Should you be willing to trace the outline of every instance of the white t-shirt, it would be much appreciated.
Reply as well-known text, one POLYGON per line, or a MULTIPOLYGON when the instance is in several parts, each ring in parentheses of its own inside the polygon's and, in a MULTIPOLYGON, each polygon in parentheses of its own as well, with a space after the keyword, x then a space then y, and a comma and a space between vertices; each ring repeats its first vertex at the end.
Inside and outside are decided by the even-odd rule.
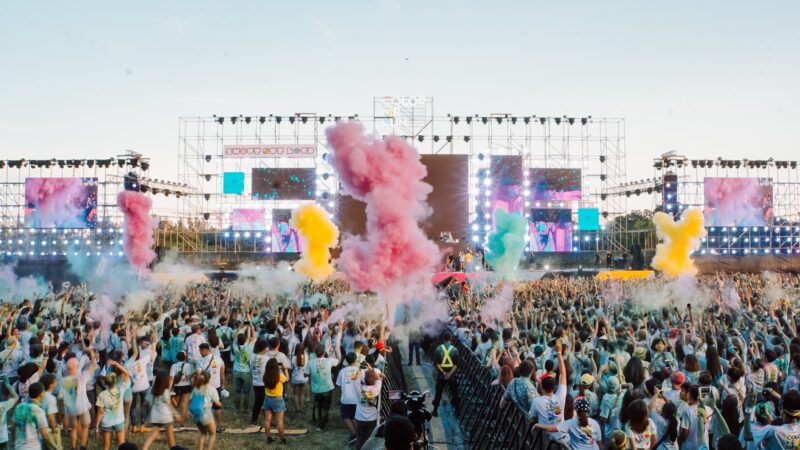
POLYGON ((266 354, 267 360, 273 358, 278 361, 279 365, 283 365, 284 368, 288 370, 292 367, 291 361, 289 359, 286 355, 279 351, 267 350, 266 354))
MULTIPOLYGON (((293 355, 291 362, 292 369, 291 374, 290 382, 293 384, 306 384, 308 381, 308 376, 304 373, 305 365, 299 366, 297 361, 297 357, 293 355)), ((307 362, 308 360, 307 356, 304 357, 304 362, 307 362)))
POLYGON ((9 439, 8 430, 7 419, 7 415, 16 402, 17 399, 9 399, 0 403, 0 444, 7 443, 9 439))
POLYGON ((781 449, 797 449, 800 445, 800 422, 795 422, 795 423, 780 425, 775 431, 775 438, 781 449))
POLYGON ((194 371, 193 365, 187 362, 177 362, 171 365, 170 371, 170 375, 173 379, 173 386, 188 386, 190 383, 190 378, 194 371), (181 370, 183 366, 183 372, 180 380, 176 379, 175 378, 181 370))
POLYGON ((77 416, 89 410, 91 406, 87 396, 86 385, 88 378, 92 375, 85 371, 73 376, 66 376, 62 381, 62 394, 66 416, 77 416))
POLYGON ((655 424, 652 419, 648 418, 648 423, 645 429, 642 433, 637 433, 632 430, 629 425, 626 425, 625 431, 631 441, 636 443, 636 449, 649 449, 651 445, 651 436, 657 436, 657 429, 655 424))
POLYGON ((263 387, 264 385, 263 378, 265 370, 266 365, 269 358, 264 354, 254 354, 250 362, 251 375, 252 381, 253 386, 263 387))
POLYGON ((189 361, 194 361, 201 358, 200 349, 200 345, 207 342, 205 337, 201 334, 192 334, 186 337, 184 345, 189 361))
POLYGON ((588 427, 581 427, 578 418, 574 418, 558 423, 557 428, 559 432, 568 436, 570 450, 599 450, 598 441, 602 439, 600 427, 598 423, 593 418, 588 418, 588 427))
POLYGON ((156 397, 151 394, 147 395, 151 404, 150 419, 150 423, 155 424, 168 424, 173 422, 174 418, 170 402, 171 402, 171 395, 169 390, 165 390, 160 396, 156 397))
POLYGON ((679 412, 680 428, 688 430, 688 436, 681 446, 681 450, 697 450, 703 447, 708 448, 708 429, 704 419, 702 419, 702 431, 698 433, 698 426, 700 418, 698 418, 698 405, 691 405, 685 404, 679 412))
POLYGON ((104 427, 112 427, 124 423, 125 419, 122 397, 122 393, 116 386, 115 388, 102 391, 97 398, 96 405, 103 408, 103 415, 101 421, 101 425, 104 427))
POLYGON ((341 388, 341 392, 340 403, 350 405, 357 404, 359 400, 361 383, 364 377, 364 372, 357 366, 348 366, 339 371, 337 378, 336 385, 341 388))
POLYGON ((150 360, 143 357, 138 358, 140 359, 128 363, 128 371, 129 369, 132 385, 132 393, 138 393, 146 391, 149 387, 149 382, 147 374, 147 366, 150 360))
POLYGON ((14 450, 40 450, 44 448, 41 439, 40 430, 49 428, 47 420, 43 410, 37 404, 30 402, 26 402, 20 405, 14 410, 13 421, 16 427, 15 441, 14 450))
MULTIPOLYGON (((551 397, 545 395, 534 398, 531 403, 531 408, 529 412, 529 416, 534 419, 538 419, 539 423, 546 425, 557 425, 563 421, 563 417, 567 391, 564 385, 559 384, 551 397)), ((561 441, 564 439, 564 433, 560 432, 554 432, 551 436, 555 439, 561 441)))
POLYGON ((359 393, 359 398, 356 407, 355 419, 362 422, 376 421, 379 417, 379 405, 382 380, 378 379, 373 386, 361 385, 359 393))

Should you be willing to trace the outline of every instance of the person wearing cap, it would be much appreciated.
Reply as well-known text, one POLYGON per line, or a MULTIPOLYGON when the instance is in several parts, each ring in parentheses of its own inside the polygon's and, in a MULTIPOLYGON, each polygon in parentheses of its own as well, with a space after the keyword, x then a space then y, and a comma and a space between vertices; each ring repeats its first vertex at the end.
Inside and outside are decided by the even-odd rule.
POLYGON ((583 397, 579 397, 575 400, 574 405, 576 416, 568 420, 555 424, 544 424, 540 422, 536 424, 537 428, 543 429, 553 433, 563 433, 566 437, 566 444, 570 450, 599 450, 599 444, 602 439, 600 427, 597 421, 589 417, 590 411, 590 406, 587 400, 583 397))
MULTIPOLYGON (((542 395, 533 399, 528 415, 533 420, 538 420, 538 423, 545 426, 555 426, 563 422, 565 405, 567 393, 567 371, 562 352, 562 347, 560 341, 556 340, 554 347, 557 356, 559 371, 558 380, 546 373, 540 381, 542 395)), ((561 431, 556 431, 554 427, 550 435, 550 438, 562 443, 566 442, 566 435, 561 431)), ((599 434, 595 437, 599 438, 599 434)))
POLYGON ((625 394, 628 390, 622 389, 619 377, 613 376, 607 379, 607 392, 603 395, 600 407, 600 414, 599 412, 600 421, 603 425, 604 435, 608 436, 614 431, 622 427, 619 419, 620 415, 620 411, 625 394))
POLYGON ((775 436, 775 432, 779 426, 772 425, 775 415, 771 403, 767 402, 758 402, 751 411, 752 402, 745 411, 746 416, 744 423, 744 427, 740 437, 740 442, 747 450, 764 449, 778 449, 778 443, 775 436), (754 417, 755 423, 752 422, 754 417))
POLYGON ((686 381, 685 376, 681 371, 675 371, 670 376, 670 383, 671 389, 665 391, 663 395, 666 400, 670 401, 680 407, 681 405, 681 391, 682 387, 686 381))
POLYGON ((518 376, 510 381, 505 390, 500 406, 501 411, 505 407, 505 403, 509 400, 513 401, 521 411, 526 413, 530 410, 531 402, 538 394, 535 386, 531 379, 534 367, 532 362, 526 359, 521 362, 518 367, 518 376))
POLYGON ((775 430, 775 438, 780 449, 796 449, 800 441, 800 391, 795 390, 791 390, 782 396, 783 416, 783 424, 775 430))
POLYGON ((599 413, 599 404, 597 396, 593 391, 595 379, 592 374, 587 372, 588 373, 583 373, 578 381, 579 383, 577 387, 571 392, 572 398, 583 397, 589 402, 591 408, 590 415, 594 417, 599 413))

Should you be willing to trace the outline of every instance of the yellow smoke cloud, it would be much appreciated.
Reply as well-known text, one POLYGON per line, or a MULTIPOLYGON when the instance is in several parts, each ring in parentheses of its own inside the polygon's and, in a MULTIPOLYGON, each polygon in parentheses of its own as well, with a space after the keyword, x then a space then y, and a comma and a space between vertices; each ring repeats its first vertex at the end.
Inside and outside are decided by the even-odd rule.
POLYGON ((653 218, 657 234, 663 242, 657 245, 656 254, 652 262, 652 267, 671 277, 677 277, 681 275, 697 275, 697 270, 691 257, 691 253, 700 247, 701 238, 705 235, 703 212, 697 209, 691 209, 684 212, 681 219, 677 222, 673 220, 672 216, 661 212, 656 213, 653 218))
POLYGON ((330 219, 327 212, 315 204, 307 204, 293 210, 291 223, 301 236, 304 247, 301 258, 294 266, 296 271, 310 277, 315 281, 321 281, 328 277, 334 270, 332 265, 329 261, 330 257, 330 248, 336 245, 339 237, 338 229, 330 219))

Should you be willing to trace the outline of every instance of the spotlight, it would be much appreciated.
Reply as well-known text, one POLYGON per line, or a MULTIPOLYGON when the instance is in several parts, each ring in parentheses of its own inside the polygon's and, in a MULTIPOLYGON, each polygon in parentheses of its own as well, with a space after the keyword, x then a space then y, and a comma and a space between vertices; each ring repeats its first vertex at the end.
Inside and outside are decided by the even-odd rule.
POLYGON ((424 140, 424 136, 419 134, 417 138, 419 142, 423 142, 424 140))
POLYGON ((460 119, 459 118, 458 116, 454 116, 452 120, 453 120, 453 123, 458 124, 460 119))
POLYGON ((219 124, 223 124, 224 123, 224 119, 223 117, 219 117, 218 116, 217 121, 219 124))
POLYGON ((470 136, 464 136, 464 142, 470 142, 470 136))
POLYGON ((471 124, 472 120, 472 117, 470 116, 468 116, 464 119, 466 119, 467 124, 471 124))
POLYGON ((483 124, 487 124, 488 120, 488 118, 486 117, 481 117, 481 121, 483 124))
POLYGON ((251 118, 250 116, 246 116, 244 119, 246 124, 250 124, 251 122, 251 118))
POLYGON ((237 117, 233 116, 229 118, 231 119, 230 120, 232 124, 235 124, 236 123, 237 117))
POLYGON ((434 135, 433 137, 433 141, 435 142, 439 142, 440 139, 438 135, 434 135))
POLYGON ((281 116, 277 116, 275 117, 276 123, 280 124, 282 120, 282 117, 281 116))
POLYGON ((259 122, 260 124, 264 124, 266 120, 267 119, 263 116, 260 116, 259 118, 259 122))

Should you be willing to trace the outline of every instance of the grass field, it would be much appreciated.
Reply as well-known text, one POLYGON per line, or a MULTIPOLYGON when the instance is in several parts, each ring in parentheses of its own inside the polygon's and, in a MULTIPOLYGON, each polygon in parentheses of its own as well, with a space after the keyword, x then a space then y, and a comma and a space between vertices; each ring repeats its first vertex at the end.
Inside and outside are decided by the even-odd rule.
MULTIPOLYGON (((218 434, 215 448, 227 450, 285 449, 341 450, 348 447, 346 443, 349 434, 339 416, 338 391, 335 391, 330 410, 330 415, 327 430, 323 432, 317 431, 311 422, 313 402, 307 401, 303 412, 295 412, 292 404, 287 400, 286 429, 306 429, 307 434, 287 437, 288 445, 280 445, 273 422, 272 434, 276 441, 271 444, 267 444, 264 432, 249 434, 234 434, 225 432, 218 434)), ((250 427, 249 414, 236 414, 232 409, 232 400, 229 398, 223 401, 223 424, 226 429, 238 429, 250 427)), ((198 432, 194 431, 175 432, 176 444, 191 449, 197 448, 198 432)), ((92 432, 87 448, 91 450, 102 449, 102 439, 92 432)), ((126 441, 135 443, 141 448, 147 434, 135 433, 126 436, 126 441)), ((169 449, 164 432, 150 449, 161 450, 169 449)), ((64 436, 64 450, 69 448, 68 437, 64 436)), ((116 445, 112 440, 111 448, 116 450, 116 445)), ((258 423, 263 426, 263 415, 258 423)), ((186 427, 192 426, 187 422, 186 427)))

